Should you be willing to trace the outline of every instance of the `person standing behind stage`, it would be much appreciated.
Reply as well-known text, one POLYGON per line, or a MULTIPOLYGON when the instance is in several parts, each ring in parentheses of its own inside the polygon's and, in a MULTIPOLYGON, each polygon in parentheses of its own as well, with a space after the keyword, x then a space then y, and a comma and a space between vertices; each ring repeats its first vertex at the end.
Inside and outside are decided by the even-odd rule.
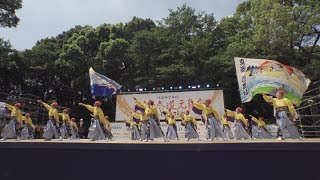
POLYGON ((93 106, 81 103, 78 104, 81 106, 83 106, 93 113, 93 117, 94 119, 89 129, 88 138, 92 140, 92 141, 99 140, 106 140, 105 133, 104 135, 103 128, 107 127, 104 119, 104 114, 101 108, 100 109, 101 103, 100 101, 96 101, 93 106))
POLYGON ((12 112, 10 117, 11 119, 5 127, 3 128, 1 136, 4 137, 0 140, 7 140, 7 138, 15 138, 18 140, 20 140, 21 130, 22 113, 20 109, 22 106, 22 104, 21 103, 17 103, 13 106, 9 105, 10 104, 5 104, 5 107, 12 112))
POLYGON ((134 98, 136 105, 137 105, 144 108, 145 110, 145 112, 148 117, 148 122, 150 127, 149 129, 150 137, 151 142, 152 140, 153 142, 154 138, 158 138, 163 137, 165 142, 168 141, 165 136, 160 126, 160 120, 157 108, 158 107, 154 106, 154 102, 153 100, 149 100, 148 104, 139 102, 134 96, 133 100, 134 98))
POLYGON ((83 118, 82 120, 81 118, 79 124, 78 128, 78 132, 79 138, 84 139, 87 137, 87 128, 85 126, 83 118))
POLYGON ((251 139, 250 135, 247 132, 243 127, 241 122, 242 122, 246 125, 249 125, 246 123, 248 123, 243 114, 242 113, 242 108, 237 106, 236 111, 233 111, 226 109, 226 112, 228 116, 234 117, 235 121, 234 131, 235 139, 238 140, 243 139, 241 138, 247 139, 251 139))
POLYGON ((177 114, 182 120, 181 124, 184 124, 185 126, 185 137, 188 142, 191 139, 196 139, 200 141, 198 133, 196 129, 197 129, 197 123, 195 119, 192 115, 189 114, 189 110, 186 110, 184 114, 182 114, 178 111, 177 110, 177 114))
POLYGON ((209 104, 211 104, 211 100, 209 99, 207 99, 204 104, 200 103, 193 102, 192 105, 197 109, 202 110, 203 111, 201 112, 205 114, 207 118, 206 123, 206 131, 207 129, 206 137, 212 141, 213 141, 213 139, 220 137, 218 136, 222 137, 223 140, 227 140, 220 126, 220 123, 218 122, 220 118, 217 111, 209 104))
POLYGON ((51 106, 45 103, 41 100, 38 100, 38 102, 42 104, 48 111, 49 120, 48 121, 44 130, 44 132, 43 136, 45 139, 46 140, 50 140, 53 138, 59 138, 59 141, 62 141, 62 139, 59 127, 59 123, 60 123, 58 111, 56 108, 58 107, 58 103, 57 102, 53 102, 51 105, 51 106))
POLYGON ((59 116, 63 117, 62 118, 62 126, 60 128, 61 136, 62 138, 66 138, 66 135, 68 138, 71 134, 70 129, 71 122, 69 114, 69 110, 67 109, 63 109, 63 113, 59 113, 59 116))
POLYGON ((70 140, 79 139, 78 136, 78 129, 77 125, 75 121, 75 118, 72 117, 70 123, 70 136, 69 138, 70 140))
POLYGON ((266 124, 263 120, 263 117, 259 117, 259 119, 258 119, 255 117, 251 115, 248 115, 252 118, 250 119, 255 122, 258 126, 258 138, 263 139, 267 139, 272 138, 272 135, 268 132, 266 124))
POLYGON ((278 90, 276 94, 276 98, 271 97, 266 95, 267 94, 263 94, 263 97, 266 102, 272 103, 272 104, 276 111, 275 118, 276 116, 276 121, 278 125, 282 135, 281 137, 278 133, 278 140, 284 140, 285 138, 285 131, 288 130, 288 132, 291 138, 299 138, 299 140, 304 140, 291 120, 299 118, 295 111, 294 107, 290 100, 284 97, 285 90, 278 90))

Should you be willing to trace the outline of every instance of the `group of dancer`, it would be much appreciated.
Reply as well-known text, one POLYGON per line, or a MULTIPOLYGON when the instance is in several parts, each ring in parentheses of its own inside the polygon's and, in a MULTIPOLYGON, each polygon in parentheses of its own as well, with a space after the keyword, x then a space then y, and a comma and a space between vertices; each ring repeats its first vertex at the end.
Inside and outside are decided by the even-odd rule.
MULTIPOLYGON (((59 113, 57 108, 59 103, 54 102, 50 105, 38 99, 38 103, 42 104, 48 112, 48 120, 44 129, 43 137, 45 140, 58 139, 60 142, 64 139, 74 140, 79 139, 78 128, 74 117, 70 118, 69 113, 69 109, 65 108, 62 112, 59 113)), ((22 105, 21 103, 15 103, 15 105, 5 104, 6 108, 11 111, 10 120, 3 129, 1 134, 2 138, 1 140, 14 139, 21 140, 30 139, 34 139, 35 126, 32 122, 31 115, 30 113, 26 113, 23 117, 21 109, 22 105)), ((88 138, 93 141, 98 140, 115 140, 111 132, 111 127, 110 122, 108 116, 105 116, 101 108, 100 109, 101 103, 100 101, 96 101, 93 106, 81 103, 78 104, 85 107, 92 113, 91 125, 89 129, 88 138)))
MULTIPOLYGON (((262 117, 257 118, 250 115, 252 121, 256 123, 258 128, 256 132, 252 133, 248 131, 249 124, 242 112, 242 108, 238 107, 233 111, 226 109, 224 114, 220 115, 212 105, 211 100, 208 99, 203 103, 192 102, 192 110, 197 114, 201 115, 203 121, 206 127, 206 140, 222 139, 224 140, 233 139, 238 140, 242 139, 265 138, 272 138, 262 117), (232 133, 230 122, 234 122, 233 131, 232 133)), ((131 132, 131 140, 152 141, 156 138, 162 138, 166 142, 170 140, 179 140, 176 123, 175 116, 171 109, 166 109, 162 112, 168 125, 166 133, 164 133, 161 127, 158 109, 155 105, 153 100, 149 100, 147 104, 137 100, 134 96, 134 100, 136 105, 134 109, 131 113, 131 118, 125 121, 131 132)), ((50 105, 40 100, 37 101, 48 110, 48 120, 44 130, 43 138, 46 140, 57 139, 61 141, 64 139, 74 140, 79 138, 78 132, 78 128, 75 122, 75 118, 70 118, 68 108, 59 113, 57 108, 59 103, 54 102, 50 105)), ((282 140, 286 139, 285 132, 288 132, 290 138, 294 138, 303 139, 293 122, 293 119, 297 118, 297 114, 291 101, 284 97, 284 91, 279 89, 275 98, 263 94, 263 97, 266 102, 272 103, 275 111, 274 113, 278 127, 278 140, 282 140)), ((16 103, 15 105, 5 104, 5 107, 11 111, 11 118, 4 128, 1 134, 3 141, 9 138, 24 139, 34 139, 35 126, 32 122, 30 113, 26 113, 23 117, 21 109, 22 103, 16 103)), ((96 101, 93 106, 87 104, 79 103, 79 105, 84 107, 92 113, 91 124, 89 128, 88 139, 94 141, 98 140, 113 141, 114 137, 111 132, 111 127, 109 117, 104 115, 100 101, 96 101)), ((181 123, 185 128, 185 138, 188 142, 191 139, 196 139, 200 141, 197 129, 197 122, 187 109, 184 113, 177 111, 176 114, 182 119, 181 123)))
MULTIPOLYGON (((258 129, 253 133, 249 132, 249 121, 244 116, 242 108, 238 107, 233 111, 225 108, 225 112, 221 117, 212 105, 210 99, 206 99, 204 103, 200 103, 192 102, 193 111, 197 114, 200 114, 206 127, 206 140, 222 139, 226 141, 229 139, 241 140, 239 139, 266 139, 273 138, 266 125, 262 117, 257 118, 251 115, 251 121, 255 123, 258 129), (232 133, 230 122, 234 122, 233 131, 232 133)), ((126 125, 130 128, 132 140, 151 141, 155 138, 162 138, 166 141, 171 140, 179 140, 174 114, 170 109, 166 109, 162 112, 168 125, 167 132, 163 133, 160 124, 160 120, 158 111, 154 104, 154 101, 151 100, 147 103, 143 103, 134 98, 137 107, 133 110, 131 119, 126 120, 126 125)), ((275 110, 274 114, 278 127, 279 127, 277 132, 278 140, 284 140, 286 137, 286 132, 288 132, 290 138, 297 138, 300 140, 304 140, 295 126, 293 121, 298 118, 297 114, 291 101, 284 97, 284 90, 278 90, 275 98, 262 94, 265 101, 272 104, 275 110)), ((182 113, 178 111, 175 113, 182 119, 181 123, 185 128, 185 138, 188 142, 191 139, 195 139, 200 140, 197 131, 197 122, 194 117, 190 114, 189 110, 182 113)))

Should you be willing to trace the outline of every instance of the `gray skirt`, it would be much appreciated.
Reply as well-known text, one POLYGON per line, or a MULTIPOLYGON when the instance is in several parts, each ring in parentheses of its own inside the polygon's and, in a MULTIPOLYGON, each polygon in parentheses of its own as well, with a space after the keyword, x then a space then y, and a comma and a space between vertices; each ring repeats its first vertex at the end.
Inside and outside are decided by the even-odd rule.
POLYGON ((21 140, 23 140, 29 139, 29 131, 27 125, 23 125, 23 129, 21 131, 21 138, 20 136, 21 140))
POLYGON ((230 129, 231 128, 227 125, 223 125, 223 132, 225 137, 227 138, 228 137, 230 139, 234 139, 234 136, 230 129))
POLYGON ((150 140, 153 140, 155 138, 160 138, 164 136, 164 135, 160 127, 157 123, 155 119, 151 117, 149 119, 149 124, 150 128, 149 126, 150 130, 149 128, 150 132, 149 131, 150 135, 150 140))
POLYGON ((146 140, 148 137, 149 129, 149 125, 147 121, 142 121, 141 124, 141 140, 146 140))
POLYGON ((187 123, 185 129, 185 137, 188 139, 195 139, 199 138, 199 137, 198 133, 195 129, 191 124, 192 123, 187 123))
POLYGON ((263 128, 261 127, 259 127, 258 134, 259 135, 258 138, 263 139, 269 139, 273 138, 272 135, 263 128))
POLYGON ((135 125, 130 128, 131 130, 131 140, 139 140, 140 138, 140 133, 137 126, 135 125))
POLYGON ((104 140, 106 139, 101 127, 99 121, 99 119, 95 119, 94 122, 92 122, 90 127, 89 128, 88 139, 90 139, 94 141, 95 140, 104 140))
POLYGON ((173 126, 174 125, 168 125, 167 135, 166 133, 166 135, 167 139, 172 140, 178 139, 177 134, 173 126))
POLYGON ((251 131, 252 133, 252 137, 255 138, 260 138, 259 135, 259 127, 256 125, 252 125, 251 131))
POLYGON ((62 139, 68 138, 67 127, 65 122, 63 122, 61 128, 60 126, 60 131, 62 139))
POLYGON ((44 131, 43 138, 47 140, 50 140, 54 138, 58 138, 58 136, 56 128, 53 124, 53 121, 55 121, 51 119, 49 120, 48 121, 44 129, 44 131))
POLYGON ((71 136, 68 138, 72 140, 77 139, 77 132, 76 131, 73 127, 69 127, 71 128, 71 136))
POLYGON ((243 138, 246 139, 251 139, 250 135, 247 132, 243 127, 241 123, 242 122, 238 122, 238 120, 235 124, 234 129, 234 133, 236 140, 239 140, 243 138))
POLYGON ((286 130, 287 130, 290 136, 290 138, 300 138, 301 136, 299 132, 296 127, 288 116, 286 111, 279 111, 281 112, 277 112, 277 123, 281 131, 283 139, 284 137, 285 139, 285 134, 286 130))
POLYGON ((16 121, 15 119, 11 119, 8 123, 9 124, 6 124, 2 131, 1 136, 5 138, 16 138, 16 136, 17 136, 15 127, 16 125, 16 121))
POLYGON ((206 130, 206 138, 208 139, 212 139, 222 137, 220 138, 225 139, 225 136, 223 132, 221 126, 220 128, 220 123, 218 123, 214 116, 209 118, 208 117, 208 122, 207 122, 208 124, 206 130))

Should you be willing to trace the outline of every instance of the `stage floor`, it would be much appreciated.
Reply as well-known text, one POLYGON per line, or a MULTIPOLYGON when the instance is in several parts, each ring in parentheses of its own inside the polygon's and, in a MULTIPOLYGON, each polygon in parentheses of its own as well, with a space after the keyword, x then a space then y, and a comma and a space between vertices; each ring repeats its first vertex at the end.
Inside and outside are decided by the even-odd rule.
POLYGON ((157 139, 153 141, 146 142, 142 141, 120 140, 110 141, 90 141, 89 139, 73 140, 67 140, 59 141, 56 139, 50 141, 46 141, 42 139, 30 140, 19 140, 21 141, 14 140, 0 141, 0 149, 9 149, 13 148, 20 149, 62 149, 104 150, 136 151, 190 151, 196 152, 205 151, 280 151, 320 151, 320 138, 314 139, 313 138, 302 141, 295 139, 288 139, 280 141, 276 139, 270 139, 238 140, 230 140, 226 141, 220 140, 216 140, 212 141, 204 140, 199 141, 195 140, 185 141, 187 140, 172 140, 169 142, 164 142, 163 139, 157 139))
POLYGON ((274 139, 264 139, 242 140, 230 140, 226 141, 220 140, 212 140, 214 141, 206 140, 197 141, 199 140, 193 140, 187 141, 183 139, 181 140, 171 140, 168 142, 164 142, 163 139, 155 139, 154 141, 150 141, 146 142, 137 140, 134 141, 130 140, 126 140, 120 139, 122 140, 108 141, 101 140, 99 141, 90 141, 89 139, 71 140, 64 139, 63 141, 58 141, 57 139, 49 140, 51 141, 46 141, 43 139, 25 140, 21 140, 9 139, 5 141, 0 141, 0 145, 4 143, 13 143, 11 142, 20 143, 57 143, 59 144, 64 143, 68 143, 89 144, 227 144, 252 143, 256 144, 257 143, 320 143, 320 138, 308 138, 303 141, 296 139, 287 139, 279 141, 280 140, 274 139))
POLYGON ((225 141, 219 140, 213 141, 201 140, 203 141, 192 140, 188 141, 184 140, 165 142, 161 139, 147 142, 125 140, 107 141, 91 141, 87 139, 58 141, 58 140, 45 141, 41 139, 31 140, 14 140, 0 141, 0 152, 1 156, 0 175, 0 180, 25 179, 81 179, 99 179, 107 177, 111 179, 137 179, 142 180, 159 179, 239 179, 254 180, 258 178, 262 180, 279 179, 311 179, 320 179, 317 165, 320 161, 320 138, 302 141, 291 139, 280 141, 276 139, 268 140, 233 140, 225 141))

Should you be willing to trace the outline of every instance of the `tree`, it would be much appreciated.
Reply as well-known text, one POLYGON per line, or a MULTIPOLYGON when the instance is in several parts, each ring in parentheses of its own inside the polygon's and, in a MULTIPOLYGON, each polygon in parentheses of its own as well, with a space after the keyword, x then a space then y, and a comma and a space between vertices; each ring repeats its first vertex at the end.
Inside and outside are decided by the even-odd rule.
POLYGON ((0 27, 16 27, 20 19, 16 16, 16 10, 20 9, 22 6, 22 0, 1 0, 0 3, 0 27))

